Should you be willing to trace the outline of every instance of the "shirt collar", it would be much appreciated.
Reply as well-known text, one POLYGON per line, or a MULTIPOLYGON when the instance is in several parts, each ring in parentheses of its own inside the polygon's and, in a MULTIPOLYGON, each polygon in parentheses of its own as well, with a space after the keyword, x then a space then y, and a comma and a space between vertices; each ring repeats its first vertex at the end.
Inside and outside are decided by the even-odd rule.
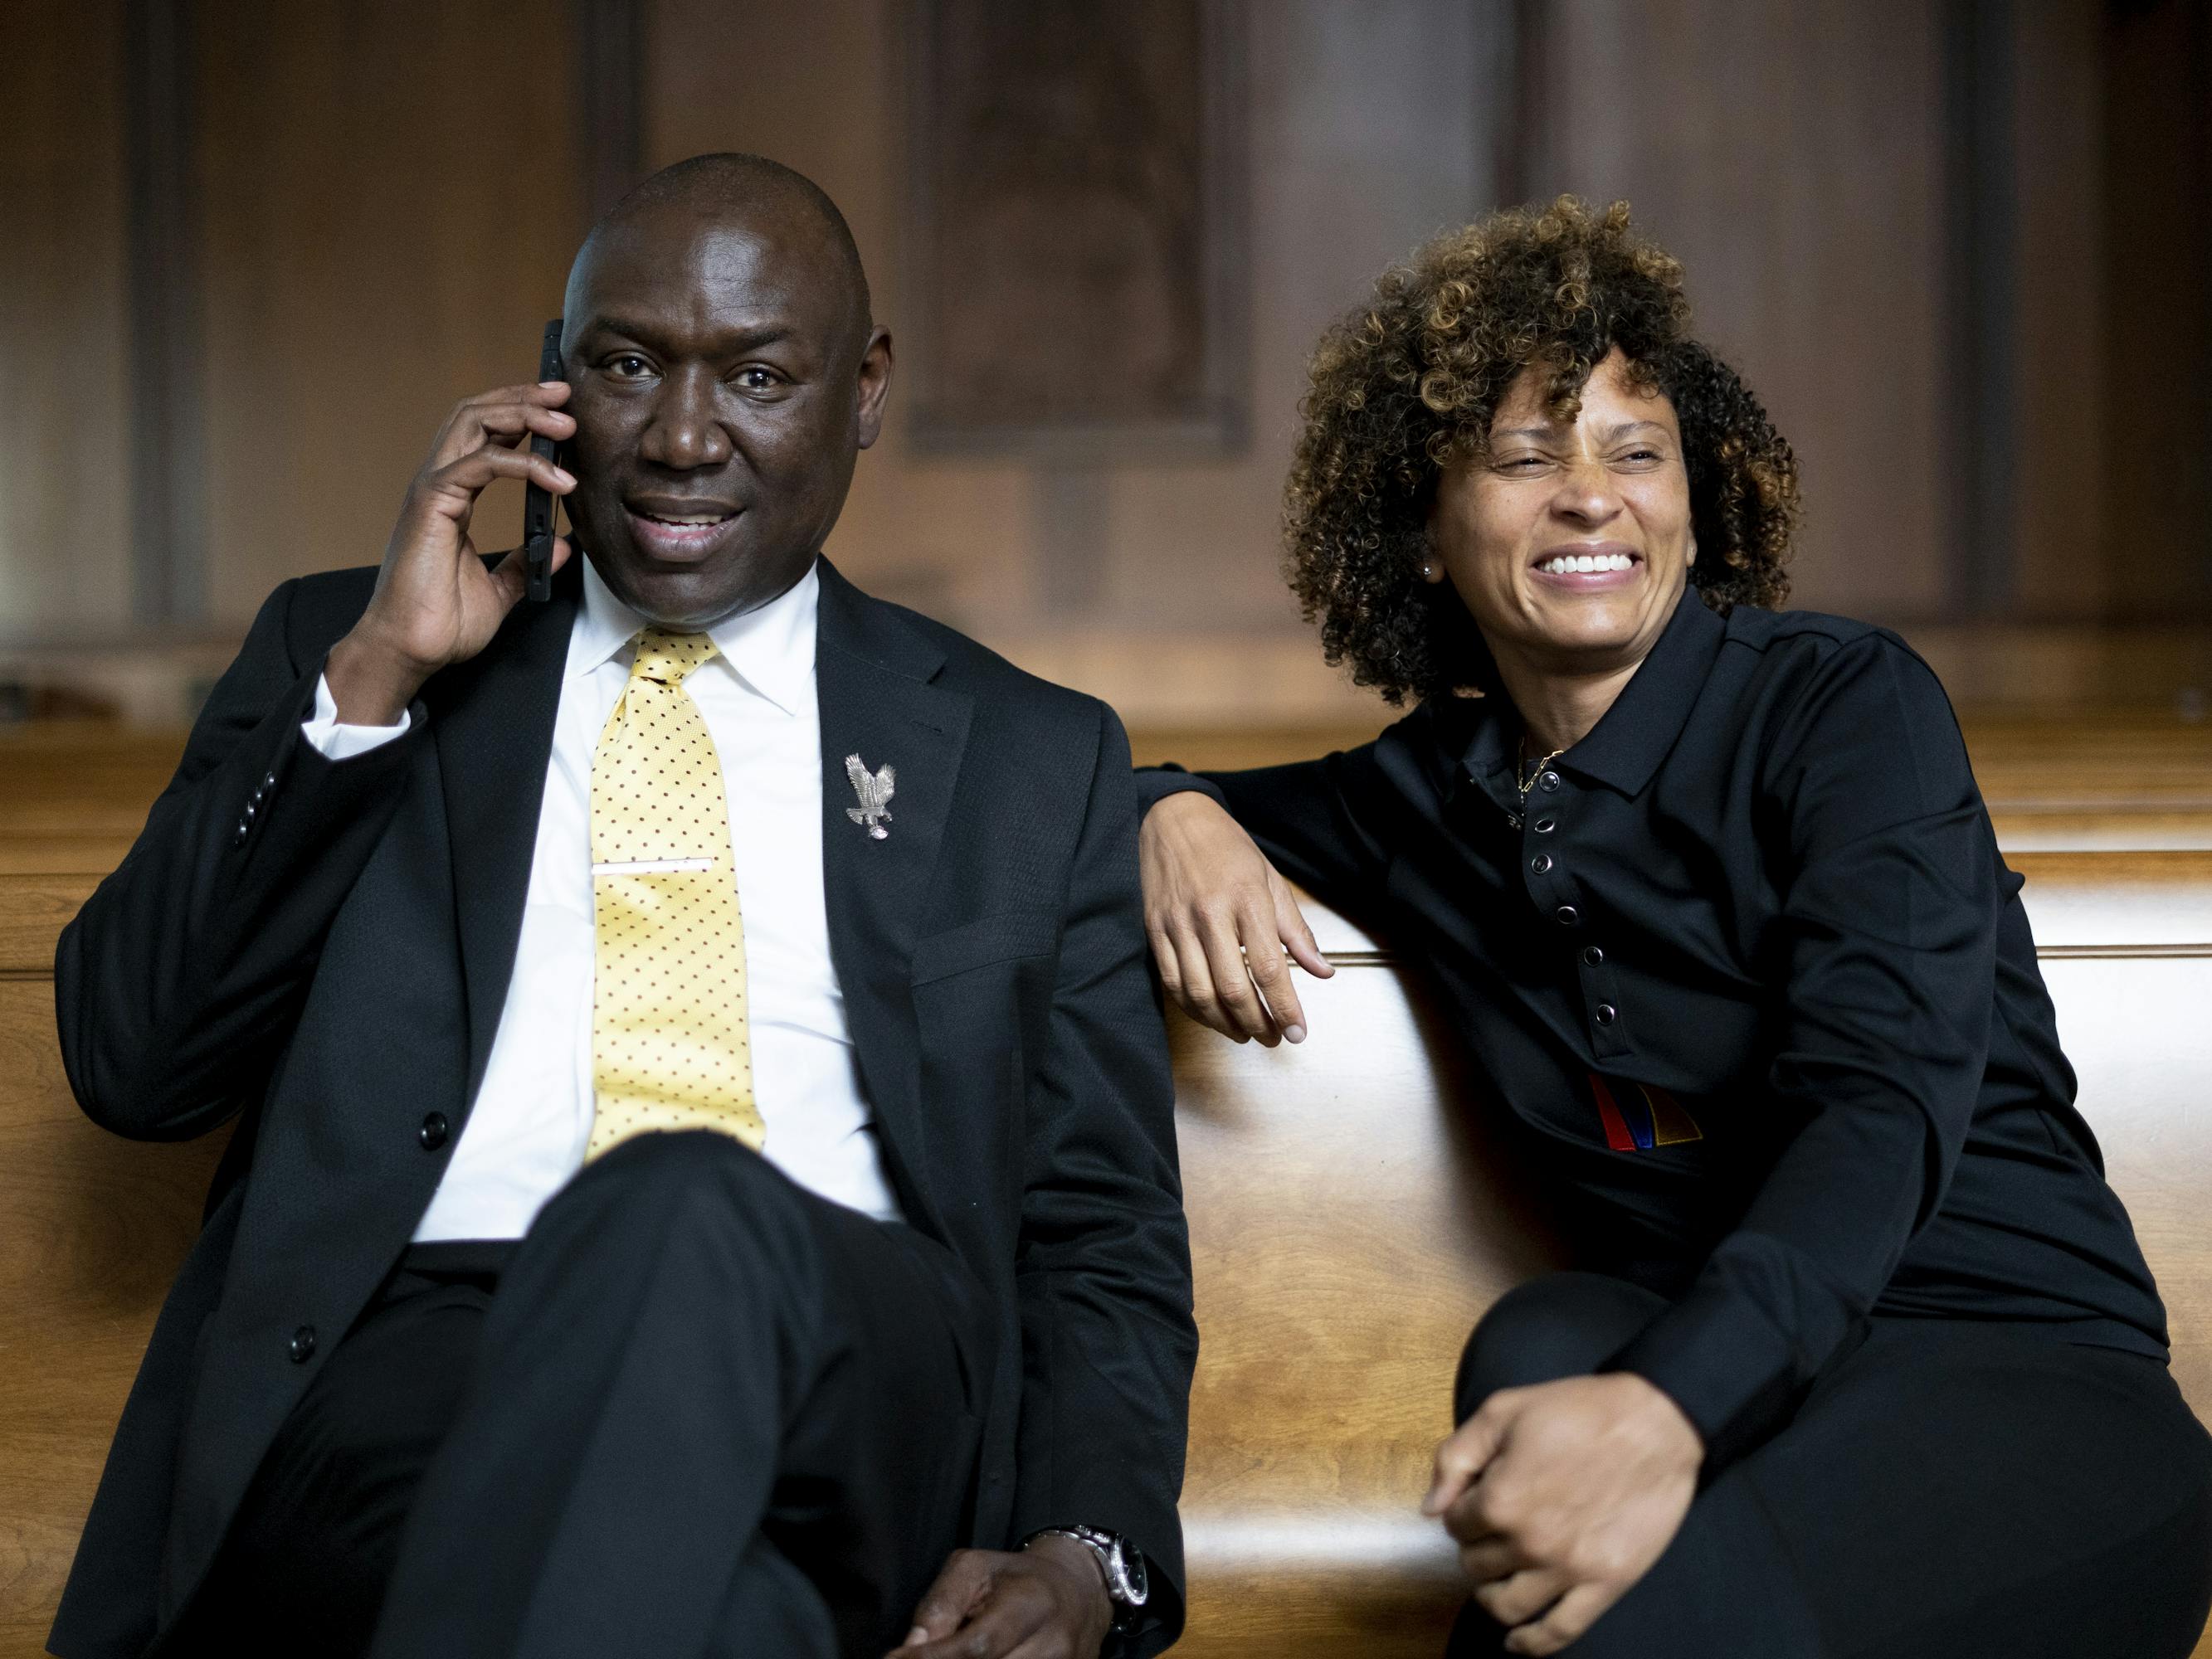
MULTIPOLYGON (((719 661, 750 688, 787 714, 797 714, 804 706, 813 674, 820 583, 817 567, 811 564, 805 576, 771 602, 720 623, 708 630, 720 653, 700 672, 713 672, 719 661)), ((583 569, 584 600, 570 643, 565 673, 571 678, 586 674, 627 651, 647 623, 614 595, 587 558, 583 569)))
MULTIPOLYGON (((1594 729, 1554 763, 1632 797, 1642 791, 1680 735, 1717 656, 1728 624, 1705 605, 1695 588, 1686 588, 1659 640, 1594 729)), ((1460 752, 1464 775, 1488 786, 1504 776, 1503 787, 1487 791, 1500 799, 1517 793, 1518 745, 1522 727, 1509 699, 1501 694, 1467 702, 1458 719, 1439 726, 1439 735, 1466 733, 1460 752)))

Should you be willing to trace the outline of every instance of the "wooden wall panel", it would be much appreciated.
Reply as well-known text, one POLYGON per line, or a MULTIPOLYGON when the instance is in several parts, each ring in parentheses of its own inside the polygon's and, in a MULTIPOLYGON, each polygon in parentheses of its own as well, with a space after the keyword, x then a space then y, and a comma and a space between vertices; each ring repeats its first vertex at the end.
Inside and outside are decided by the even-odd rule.
POLYGON ((2106 7, 2104 230, 2109 260, 2104 293, 2108 374, 2101 419, 2112 438, 2106 475, 2104 526, 2115 607, 2123 614, 2150 619, 2185 616, 2212 623, 2212 6, 2201 0, 2106 7))
POLYGON ((1533 195, 1569 191, 1598 200, 1628 198, 1644 228, 1685 263, 1699 328, 1746 375, 1799 454, 1808 513, 1796 570, 1796 604, 1849 614, 1929 615, 1942 605, 1947 513, 1942 471, 1942 146, 1937 9, 1912 0, 1786 0, 1751 7, 1726 0, 1566 0, 1551 9, 1533 195))
MULTIPOLYGON (((347 6, 240 0, 202 10, 200 106, 207 249, 210 552, 213 614, 234 624, 248 617, 275 583, 297 572, 379 562, 405 486, 454 400, 500 384, 534 379, 541 324, 556 311, 582 218, 568 10, 550 5, 519 9, 487 0, 390 0, 347 6)), ((520 488, 509 483, 486 495, 484 545, 503 547, 520 538, 520 488)))
MULTIPOLYGON (((895 380, 885 441, 861 460, 831 551, 863 582, 974 631, 1022 661, 1102 692, 1088 645, 1178 637, 1216 655, 1249 640, 1302 639, 1294 605, 1277 576, 1279 500, 1308 354, 1324 323, 1359 301, 1377 273, 1425 237, 1488 206, 1478 127, 1486 112, 1471 9, 1461 0, 1272 0, 1244 6, 1249 87, 1252 442, 1241 456, 1136 462, 1103 457, 1097 467, 1054 471, 1025 459, 921 458, 905 443, 904 406, 915 384, 895 380)), ((646 159, 656 166, 706 149, 757 149, 807 172, 836 199, 852 224, 871 276, 878 319, 902 328, 899 233, 908 159, 902 51, 905 10, 893 0, 828 0, 750 8, 740 29, 710 0, 648 0, 646 159)), ((1331 675, 1314 664, 1302 697, 1330 701, 1331 675)))
POLYGON ((0 202, 5 202, 9 233, 0 255, 0 355, 7 392, 0 399, 0 639, 27 640, 120 627, 129 616, 130 477, 126 394, 127 319, 123 241, 124 133, 121 101, 119 0, 11 0, 0 21, 0 202))
MULTIPOLYGON (((902 173, 900 10, 886 0, 813 0, 812 4, 750 7, 740 29, 715 0, 647 0, 644 163, 654 168, 698 153, 733 150, 763 154, 805 173, 833 198, 851 226, 870 279, 876 317, 902 337, 897 235, 902 173)), ((963 623, 1025 603, 1030 585, 1024 534, 1031 505, 1027 467, 986 460, 933 468, 906 460, 905 401, 911 391, 903 363, 895 368, 889 424, 881 442, 861 459, 830 550, 848 573, 875 591, 963 623)))
POLYGON ((2047 0, 2015 9, 2015 149, 2019 187, 2016 344, 2019 392, 2016 534, 2012 592, 2015 614, 2045 617, 2097 616, 2108 602, 2111 578, 2102 534, 2106 450, 2124 437, 2101 420, 2098 392, 2105 374, 2102 142, 2105 111, 2100 58, 2106 7, 2094 0, 2047 0))

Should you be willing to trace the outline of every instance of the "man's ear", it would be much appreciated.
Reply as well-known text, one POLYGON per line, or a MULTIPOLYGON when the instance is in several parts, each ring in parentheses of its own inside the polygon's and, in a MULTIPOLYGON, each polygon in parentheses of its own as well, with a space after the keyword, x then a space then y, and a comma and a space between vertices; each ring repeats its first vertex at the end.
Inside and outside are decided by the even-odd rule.
POLYGON ((887 329, 878 324, 872 327, 857 371, 856 431, 858 448, 870 448, 880 435, 894 361, 891 336, 887 329))
POLYGON ((1697 558, 1698 548, 1694 531, 1689 536, 1686 566, 1694 566, 1697 558))

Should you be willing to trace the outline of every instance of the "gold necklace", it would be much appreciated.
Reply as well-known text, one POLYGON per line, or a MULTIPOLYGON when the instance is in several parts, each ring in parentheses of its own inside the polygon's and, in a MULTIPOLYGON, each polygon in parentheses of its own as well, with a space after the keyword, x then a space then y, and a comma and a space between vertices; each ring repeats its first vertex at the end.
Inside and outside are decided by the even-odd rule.
POLYGON ((1517 756, 1525 775, 1516 777, 1519 796, 1524 801, 1546 768, 1566 750, 1563 748, 1553 750, 1530 767, 1528 759, 1528 740, 1525 733, 1520 741, 1517 756))

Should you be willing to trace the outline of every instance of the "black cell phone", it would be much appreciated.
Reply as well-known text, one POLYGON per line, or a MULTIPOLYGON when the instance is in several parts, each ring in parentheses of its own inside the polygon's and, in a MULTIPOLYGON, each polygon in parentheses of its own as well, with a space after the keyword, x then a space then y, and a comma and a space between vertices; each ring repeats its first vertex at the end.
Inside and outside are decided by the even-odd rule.
MULTIPOLYGON (((555 537, 553 495, 532 479, 526 479, 523 553, 527 580, 526 596, 529 600, 544 602, 551 597, 551 562, 555 537)), ((562 321, 557 318, 545 324, 538 377, 541 381, 565 380, 562 353, 562 321)), ((532 454, 548 460, 557 460, 558 447, 553 440, 533 433, 529 445, 532 454)))

